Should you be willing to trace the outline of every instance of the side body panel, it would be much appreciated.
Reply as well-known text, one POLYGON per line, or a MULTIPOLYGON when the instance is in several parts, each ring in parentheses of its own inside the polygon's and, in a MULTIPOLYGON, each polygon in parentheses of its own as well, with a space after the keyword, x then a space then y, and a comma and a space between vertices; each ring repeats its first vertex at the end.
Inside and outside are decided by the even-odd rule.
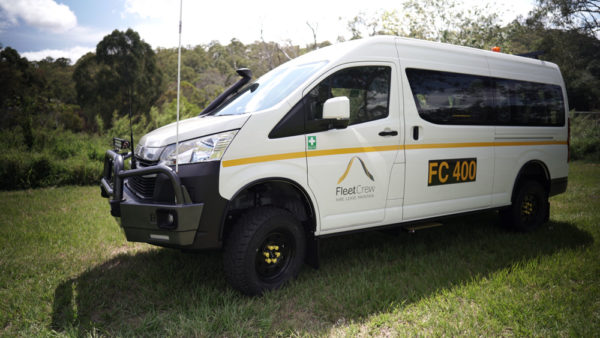
MULTIPOLYGON (((568 130, 568 117, 565 116, 565 126, 551 127, 496 126, 494 140, 497 145, 494 149, 496 159, 493 198, 492 204, 497 207, 511 204, 511 197, 517 175, 523 166, 530 161, 542 162, 548 171, 549 179, 564 178, 568 177, 568 148, 567 144, 568 130), (508 144, 518 144, 513 146, 508 144)), ((531 60, 523 60, 527 63, 515 62, 502 54, 497 57, 488 60, 491 75, 495 77, 538 82, 561 86, 564 100, 565 115, 568 110, 567 96, 563 80, 559 70, 555 65, 547 64, 543 61, 531 60)))
POLYGON ((254 182, 267 178, 278 177, 288 179, 298 184, 308 191, 306 171, 305 144, 305 136, 301 135, 275 139, 269 139, 268 134, 278 121, 273 119, 273 116, 282 116, 290 107, 287 103, 277 109, 252 115, 238 134, 227 150, 222 160, 221 176, 219 183, 220 194, 227 199, 231 199, 242 188, 254 182))

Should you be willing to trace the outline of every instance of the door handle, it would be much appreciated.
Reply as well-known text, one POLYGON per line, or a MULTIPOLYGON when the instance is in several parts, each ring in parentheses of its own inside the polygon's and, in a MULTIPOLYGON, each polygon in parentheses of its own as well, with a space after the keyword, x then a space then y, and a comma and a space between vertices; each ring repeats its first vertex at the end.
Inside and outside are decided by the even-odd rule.
POLYGON ((419 138, 419 128, 418 126, 414 126, 413 129, 413 138, 414 140, 418 140, 419 138))
POLYGON ((379 132, 379 136, 397 136, 398 134, 398 132, 397 131, 391 130, 386 129, 386 130, 379 132))

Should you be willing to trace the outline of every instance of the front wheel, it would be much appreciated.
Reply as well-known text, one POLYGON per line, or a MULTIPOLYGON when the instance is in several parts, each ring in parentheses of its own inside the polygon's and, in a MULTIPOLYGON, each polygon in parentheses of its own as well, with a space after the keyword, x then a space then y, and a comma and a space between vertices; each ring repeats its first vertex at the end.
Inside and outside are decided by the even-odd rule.
POLYGON ((528 232, 537 228, 544 223, 547 218, 549 210, 548 196, 546 191, 540 183, 536 181, 526 181, 519 186, 512 204, 509 208, 502 210, 500 214, 502 222, 504 226, 522 232, 528 232))
POLYGON ((267 290, 277 289, 293 277, 297 276, 304 260, 305 250, 305 236, 300 222, 288 211, 274 207, 261 207, 251 210, 243 215, 231 230, 226 244, 224 256, 224 266, 226 275, 229 282, 233 287, 248 295, 258 295, 267 290))

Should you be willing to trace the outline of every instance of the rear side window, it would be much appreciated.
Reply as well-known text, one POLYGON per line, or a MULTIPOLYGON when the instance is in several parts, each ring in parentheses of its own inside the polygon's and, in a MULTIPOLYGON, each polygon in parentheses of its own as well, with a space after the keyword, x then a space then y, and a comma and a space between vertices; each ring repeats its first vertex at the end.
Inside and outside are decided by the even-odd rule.
POLYGON ((323 105, 327 99, 334 97, 347 96, 350 102, 350 124, 357 124, 387 117, 389 113, 389 98, 390 88, 391 68, 384 66, 365 66, 344 69, 335 73, 324 80, 311 90, 304 99, 306 110, 307 121, 322 119, 323 105))
POLYGON ((564 126, 564 102, 561 87, 556 85, 504 79, 465 74, 418 69, 406 69, 406 73, 419 114, 424 119, 435 124, 476 125, 550 126, 564 126))
POLYGON ((564 104, 561 87, 554 85, 536 83, 503 79, 497 79, 495 82, 495 103, 497 114, 497 124, 502 125, 529 126, 560 126, 564 125, 564 104))

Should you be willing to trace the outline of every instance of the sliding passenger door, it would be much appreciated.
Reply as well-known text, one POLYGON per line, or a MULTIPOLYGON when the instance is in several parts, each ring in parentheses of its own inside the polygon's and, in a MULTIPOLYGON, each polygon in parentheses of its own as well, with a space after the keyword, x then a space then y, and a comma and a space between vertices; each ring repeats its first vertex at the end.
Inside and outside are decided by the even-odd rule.
POLYGON ((433 70, 429 67, 409 67, 405 69, 404 89, 405 115, 405 146, 406 168, 404 209, 404 220, 419 219, 480 209, 490 207, 493 179, 494 159, 493 155, 494 127, 490 125, 492 111, 489 78, 485 76, 487 69, 481 66, 480 75, 472 75, 433 70))

